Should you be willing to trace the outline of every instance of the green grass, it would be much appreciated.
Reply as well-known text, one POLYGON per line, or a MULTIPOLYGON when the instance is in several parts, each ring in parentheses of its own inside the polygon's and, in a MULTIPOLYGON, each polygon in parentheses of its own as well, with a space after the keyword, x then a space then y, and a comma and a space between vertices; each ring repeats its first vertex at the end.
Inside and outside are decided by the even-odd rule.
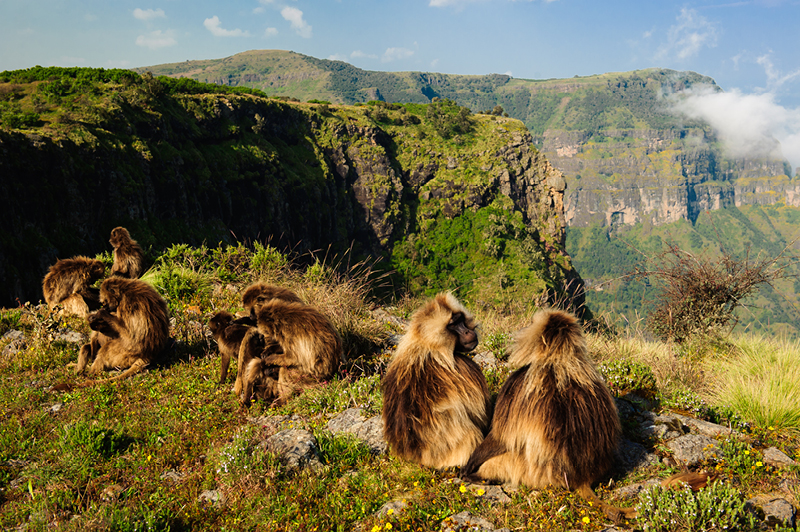
POLYGON ((715 357, 708 360, 708 371, 714 374, 714 383, 710 396, 715 403, 727 405, 744 419, 749 420, 761 427, 772 427, 800 433, 800 343, 796 340, 770 339, 758 336, 743 336, 735 341, 736 349, 726 356, 715 357))
MULTIPOLYGON (((166 361, 128 380, 64 392, 52 391, 55 384, 80 381, 66 365, 76 360, 79 346, 53 340, 54 331, 66 326, 89 333, 83 320, 55 318, 36 304, 0 312, 0 335, 13 328, 25 331, 29 347, 15 355, 0 357, 0 529, 121 530, 343 530, 437 530, 447 517, 466 510, 504 528, 531 530, 603 530, 609 523, 602 513, 574 494, 560 489, 510 491, 510 503, 493 503, 482 488, 461 485, 454 470, 435 471, 385 455, 373 455, 365 445, 348 435, 333 435, 325 429, 330 419, 349 407, 361 407, 371 416, 381 410, 380 376, 391 354, 383 341, 400 329, 372 318, 370 288, 381 280, 364 266, 347 269, 332 261, 320 261, 302 269, 270 248, 235 246, 220 248, 176 246, 157 259, 147 278, 162 288, 170 304, 176 348, 166 361), (278 409, 257 401, 244 411, 227 385, 218 386, 219 358, 214 344, 201 326, 216 309, 240 310, 240 297, 229 285, 241 290, 256 278, 288 286, 329 315, 345 338, 351 361, 329 382, 306 390, 278 409), (317 438, 321 469, 292 472, 260 444, 273 430, 247 419, 277 415, 297 415, 296 428, 308 429, 317 438), (196 291, 185 290, 181 281, 162 275, 163 271, 180 272, 181 278, 200 280, 196 291), (390 502, 405 502, 405 509, 381 514, 378 509, 390 502), (209 489, 223 498, 218 505, 200 496, 209 489)), ((691 397, 705 396, 714 382, 727 383, 703 363, 753 352, 763 366, 780 365, 783 351, 797 357, 795 344, 769 344, 775 353, 755 341, 687 350, 644 340, 635 330, 626 336, 589 336, 594 357, 651 388, 653 378, 660 397, 684 408, 691 397)), ((741 494, 774 490, 782 477, 758 465, 762 456, 748 445, 728 442, 717 461, 706 465, 741 481, 741 494)), ((527 323, 534 308, 515 307, 506 313, 466 302, 483 324, 481 345, 503 359, 513 332, 527 323)), ((798 436, 783 425, 765 426, 741 413, 764 445, 776 445, 797 458, 798 436)), ((405 298, 385 307, 399 317, 405 317, 421 303, 419 298, 405 298)), ((496 395, 508 375, 508 367, 486 372, 491 391, 496 395)), ((615 501, 603 484, 596 489, 601 499, 615 501)), ((647 476, 665 476, 674 471, 656 467, 647 476)), ((614 477, 620 485, 639 479, 614 477)))

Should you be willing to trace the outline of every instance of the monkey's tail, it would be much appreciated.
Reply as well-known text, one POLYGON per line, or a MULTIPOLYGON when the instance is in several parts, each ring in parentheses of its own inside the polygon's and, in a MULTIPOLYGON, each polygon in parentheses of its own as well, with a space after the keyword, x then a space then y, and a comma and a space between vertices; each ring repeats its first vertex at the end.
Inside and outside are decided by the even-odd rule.
POLYGON ((96 380, 90 380, 77 384, 72 384, 64 383, 53 386, 52 391, 70 391, 74 389, 79 389, 121 380, 128 378, 142 371, 148 367, 150 363, 139 358, 133 365, 118 375, 106 379, 96 380))
POLYGON ((588 501, 599 506, 606 516, 616 524, 620 524, 625 519, 633 519, 637 517, 637 512, 635 508, 623 508, 608 504, 599 499, 588 483, 578 487, 576 491, 588 501))

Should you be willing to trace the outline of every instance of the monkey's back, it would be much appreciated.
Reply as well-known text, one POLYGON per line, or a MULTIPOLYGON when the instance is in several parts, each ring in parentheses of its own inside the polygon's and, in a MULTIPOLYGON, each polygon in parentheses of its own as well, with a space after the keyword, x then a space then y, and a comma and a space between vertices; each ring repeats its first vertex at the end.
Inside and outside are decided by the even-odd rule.
POLYGON ((43 294, 48 305, 52 307, 68 297, 85 285, 89 285, 96 279, 102 278, 102 262, 83 256, 78 256, 67 259, 61 259, 51 266, 43 280, 43 294), (96 276, 92 271, 94 267, 96 276))
POLYGON ((392 450, 397 456, 429 467, 442 468, 464 465, 473 450, 482 440, 489 421, 489 395, 484 376, 475 362, 461 354, 454 354, 454 371, 442 365, 432 357, 428 357, 421 363, 408 363, 401 354, 390 363, 382 383, 384 401, 382 413, 384 424, 384 435, 392 450))
POLYGON ((570 379, 559 382, 557 376, 558 372, 548 365, 531 365, 518 369, 506 382, 498 396, 492 428, 512 455, 519 455, 521 467, 517 481, 536 488, 549 484, 563 486, 566 478, 571 488, 593 482, 610 468, 621 431, 618 414, 613 398, 601 379, 589 383, 570 379))
POLYGON ((146 283, 136 279, 128 279, 121 277, 113 277, 106 280, 101 287, 101 300, 104 292, 113 283, 119 287, 119 292, 122 296, 115 313, 124 321, 129 336, 126 340, 129 344, 129 349, 138 353, 139 357, 151 361, 163 350, 169 337, 169 320, 167 303, 156 290, 146 283))
POLYGON ((342 360, 343 350, 341 338, 330 320, 316 308, 296 302, 273 299, 258 309, 257 320, 258 326, 262 333, 275 339, 287 354, 296 357, 299 368, 305 373, 319 380, 329 379, 334 375, 342 360))

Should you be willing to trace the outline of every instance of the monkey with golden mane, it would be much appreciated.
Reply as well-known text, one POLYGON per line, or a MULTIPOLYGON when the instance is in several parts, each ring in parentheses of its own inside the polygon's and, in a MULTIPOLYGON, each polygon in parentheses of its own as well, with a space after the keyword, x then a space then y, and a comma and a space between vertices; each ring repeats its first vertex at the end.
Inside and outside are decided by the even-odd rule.
MULTIPOLYGON (((257 326, 256 309, 274 299, 302 304, 302 300, 292 291, 286 288, 261 282, 256 282, 246 288, 242 295, 243 307, 249 316, 232 319, 229 325, 219 332, 219 339, 212 326, 213 318, 209 325, 220 347, 223 368, 221 372, 221 382, 225 380, 222 376, 227 374, 227 365, 231 357, 237 358, 237 375, 234 387, 234 392, 237 396, 241 395, 244 385, 242 378, 244 374, 244 360, 239 355, 242 341, 250 329, 257 326), (223 345, 219 342, 223 337, 223 345)), ((260 345, 263 349, 266 339, 261 338, 260 342, 253 342, 251 348, 247 349, 247 363, 253 358, 261 358, 262 352, 256 348, 260 345)), ((256 376, 255 368, 251 379, 260 380, 264 375, 269 376, 274 375, 277 380, 278 370, 267 370, 256 376)), ((228 319, 217 314, 215 327, 219 330, 221 321, 228 319)), ((267 393, 256 394, 267 397, 275 394, 267 393)), ((273 348, 269 351, 273 354, 277 351, 273 348)), ((262 385, 256 389, 260 391, 264 389, 262 385)))
POLYGON ((242 340, 239 355, 239 373, 235 390, 243 404, 248 404, 253 390, 259 398, 283 403, 296 391, 329 379, 334 375, 342 361, 343 349, 341 338, 330 320, 317 309, 299 302, 277 298, 256 301, 251 310, 256 315, 257 328, 249 331, 242 340))
POLYGON ((100 261, 83 256, 78 256, 68 259, 61 259, 51 266, 44 278, 42 287, 46 303, 51 310, 58 306, 62 306, 64 313, 73 314, 85 317, 92 311, 100 308, 99 291, 91 286, 97 281, 102 278, 105 272, 104 264, 100 261))
POLYGON ((475 448, 482 442, 490 421, 490 398, 485 378, 478 365, 465 355, 478 345, 477 324, 474 318, 452 294, 441 293, 414 313, 407 332, 400 342, 382 381, 384 434, 393 454, 422 465, 440 469, 464 465, 475 448))
POLYGON ((100 298, 103 308, 89 315, 89 324, 93 331, 89 342, 81 348, 75 372, 81 374, 90 362, 89 375, 96 375, 105 370, 116 369, 127 370, 110 380, 122 379, 137 373, 159 358, 167 346, 169 338, 169 321, 166 301, 149 285, 143 281, 118 277, 110 277, 103 282, 100 288, 100 298))
POLYGON ((589 357, 586 341, 577 318, 565 312, 548 310, 536 313, 531 325, 517 334, 508 363, 517 369, 508 379, 498 395, 490 432, 477 448, 461 471, 462 478, 472 481, 483 479, 540 489, 550 486, 562 487, 576 491, 588 500, 599 505, 611 519, 635 517, 635 510, 619 508, 600 502, 590 486, 611 468, 621 432, 621 426, 615 402, 602 377, 589 357))
POLYGON ((141 248, 136 241, 132 239, 127 229, 121 226, 113 229, 110 236, 109 242, 113 247, 113 264, 111 270, 110 275, 133 279, 138 279, 144 271, 144 254, 141 248))

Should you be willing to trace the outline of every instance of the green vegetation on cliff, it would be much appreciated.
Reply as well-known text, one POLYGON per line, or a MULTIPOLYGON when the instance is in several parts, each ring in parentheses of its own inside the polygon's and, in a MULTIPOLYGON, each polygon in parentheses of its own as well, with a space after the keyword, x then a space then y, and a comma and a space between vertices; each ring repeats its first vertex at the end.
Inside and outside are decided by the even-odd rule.
POLYGON ((781 265, 786 268, 787 276, 770 285, 762 285, 756 296, 746 299, 737 313, 741 330, 797 335, 800 331, 800 280, 800 264, 797 260, 800 214, 800 209, 777 205, 735 207, 702 213, 694 224, 684 221, 658 226, 643 224, 616 228, 612 231, 596 225, 582 228, 568 228, 567 249, 575 266, 587 283, 586 302, 596 315, 604 315, 617 324, 641 322, 651 311, 656 292, 649 282, 629 275, 648 258, 658 256, 668 243, 674 243, 687 253, 710 257, 719 256, 722 249, 737 260, 755 261, 784 256, 781 265))
POLYGON ((447 99, 428 104, 389 105, 379 101, 357 107, 293 103, 267 97, 255 89, 205 84, 185 78, 142 76, 123 70, 37 68, 0 74, 0 169, 3 233, 0 237, 2 304, 40 298, 39 285, 47 267, 59 258, 108 250, 107 235, 115 225, 125 225, 143 246, 155 252, 175 242, 269 241, 300 253, 324 249, 337 254, 349 252, 358 260, 368 258, 398 272, 397 286, 426 291, 453 289, 463 296, 474 296, 498 275, 497 264, 504 264, 501 286, 486 295, 489 303, 502 303, 511 294, 538 298, 546 287, 553 297, 579 281, 563 250, 562 213, 555 211, 546 181, 554 171, 534 149, 522 122, 501 117, 477 115, 447 99), (494 235, 477 252, 462 254, 455 273, 437 263, 455 247, 466 247, 473 223, 477 232, 494 235))
POLYGON ((280 94, 305 100, 319 99, 348 104, 373 100, 404 103, 429 103, 435 98, 450 99, 477 112, 492 109, 499 104, 512 117, 522 120, 532 133, 539 135, 550 129, 578 130, 596 132, 604 128, 617 129, 642 128, 658 129, 679 124, 676 118, 662 112, 660 97, 663 92, 678 90, 700 83, 713 84, 712 79, 695 73, 653 69, 624 73, 614 73, 560 80, 525 80, 499 74, 477 75, 456 75, 436 73, 367 71, 341 61, 319 59, 292 52, 276 50, 253 50, 222 59, 157 65, 139 68, 139 72, 149 71, 156 75, 190 77, 199 81, 257 88, 269 94, 280 94))

